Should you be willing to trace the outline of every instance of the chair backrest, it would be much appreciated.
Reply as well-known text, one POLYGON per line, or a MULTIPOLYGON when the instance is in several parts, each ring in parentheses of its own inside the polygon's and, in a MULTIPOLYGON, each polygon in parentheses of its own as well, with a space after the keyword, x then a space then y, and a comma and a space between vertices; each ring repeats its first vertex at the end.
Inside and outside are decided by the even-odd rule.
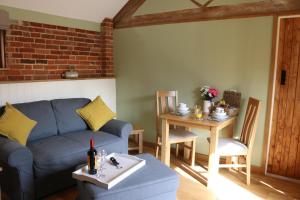
POLYGON ((178 104, 178 92, 176 91, 156 91, 156 123, 157 133, 159 133, 161 128, 161 119, 158 117, 162 114, 163 114, 176 111, 176 107, 178 104))
POLYGON ((259 110, 260 110, 261 101, 258 100, 251 97, 250 97, 248 101, 247 109, 245 115, 244 121, 240 138, 240 141, 246 145, 250 151, 251 152, 255 137, 255 135, 257 127, 259 110))

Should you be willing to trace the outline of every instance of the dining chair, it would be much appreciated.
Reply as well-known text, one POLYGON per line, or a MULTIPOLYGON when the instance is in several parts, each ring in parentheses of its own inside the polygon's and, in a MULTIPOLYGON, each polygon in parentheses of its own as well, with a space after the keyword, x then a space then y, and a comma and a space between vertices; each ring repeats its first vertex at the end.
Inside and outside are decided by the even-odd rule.
MULTIPOLYGON (((246 168, 247 184, 248 185, 250 184, 251 168, 251 156, 253 148, 253 145, 257 128, 258 118, 261 103, 262 102, 258 100, 250 97, 248 103, 246 111, 243 125, 240 137, 239 139, 225 138, 220 138, 218 144, 216 154, 217 152, 217 156, 229 158, 230 161, 232 157, 237 157, 237 164, 232 164, 232 162, 224 164, 219 164, 217 168, 246 168), (244 157, 245 163, 241 164, 238 163, 243 159, 239 159, 244 157)), ((209 143, 210 141, 209 137, 208 139, 209 143)))
MULTIPOLYGON (((161 147, 162 138, 161 137, 161 132, 162 120, 160 119, 160 115, 168 113, 175 112, 178 104, 178 92, 176 91, 156 91, 156 127, 157 131, 156 138, 156 158, 158 158, 159 150, 161 147)), ((196 135, 190 131, 186 130, 182 127, 180 127, 170 126, 169 137, 169 141, 170 145, 172 144, 176 144, 176 157, 178 157, 179 151, 179 145, 180 143, 184 143, 183 147, 185 151, 187 149, 190 151, 189 156, 190 165, 194 167, 195 159, 195 155, 196 141, 197 135, 196 135), (190 142, 191 146, 185 144, 190 142)))

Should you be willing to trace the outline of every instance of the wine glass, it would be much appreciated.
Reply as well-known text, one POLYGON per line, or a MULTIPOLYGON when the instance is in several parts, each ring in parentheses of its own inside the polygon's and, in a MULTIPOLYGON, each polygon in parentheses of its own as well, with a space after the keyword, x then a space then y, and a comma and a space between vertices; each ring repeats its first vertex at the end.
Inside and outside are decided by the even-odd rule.
POLYGON ((103 170, 105 169, 104 167, 106 159, 107 154, 105 150, 104 149, 100 151, 99 152, 99 153, 97 157, 97 167, 98 165, 97 172, 97 178, 104 178, 105 176, 105 174, 103 174, 103 170))

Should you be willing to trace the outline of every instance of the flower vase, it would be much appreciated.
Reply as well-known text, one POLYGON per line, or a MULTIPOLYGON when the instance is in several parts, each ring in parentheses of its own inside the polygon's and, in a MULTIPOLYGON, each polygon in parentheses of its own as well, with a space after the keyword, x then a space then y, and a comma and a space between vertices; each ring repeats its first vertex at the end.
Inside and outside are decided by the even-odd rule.
POLYGON ((204 100, 203 103, 203 112, 205 113, 209 113, 210 112, 211 104, 212 104, 211 101, 207 100, 204 100))

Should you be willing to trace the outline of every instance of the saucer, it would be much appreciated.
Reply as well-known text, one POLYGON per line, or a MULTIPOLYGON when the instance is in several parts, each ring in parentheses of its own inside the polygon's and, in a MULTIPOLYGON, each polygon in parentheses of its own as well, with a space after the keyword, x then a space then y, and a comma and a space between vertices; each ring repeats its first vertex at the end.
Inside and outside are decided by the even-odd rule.
POLYGON ((189 109, 188 111, 183 112, 179 112, 179 111, 174 112, 174 114, 180 116, 184 116, 190 113, 189 109))

